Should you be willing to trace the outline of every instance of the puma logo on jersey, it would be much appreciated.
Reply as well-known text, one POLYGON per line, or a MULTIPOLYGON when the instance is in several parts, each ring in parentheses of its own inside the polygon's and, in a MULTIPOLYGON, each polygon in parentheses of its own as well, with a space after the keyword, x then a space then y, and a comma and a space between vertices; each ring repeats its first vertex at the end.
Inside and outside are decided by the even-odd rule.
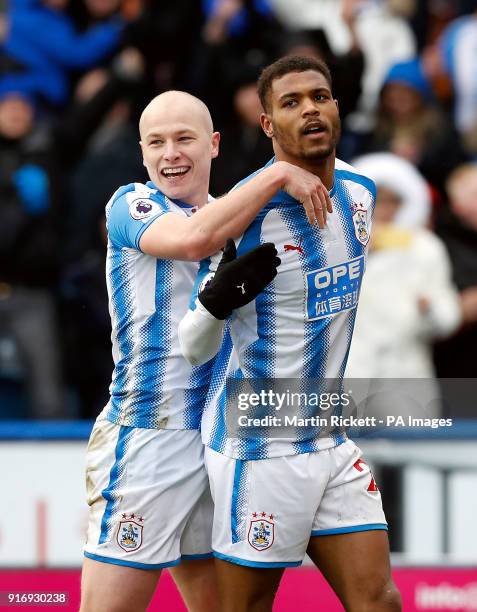
POLYGON ((284 250, 285 252, 292 251, 297 251, 303 255, 304 255, 304 252, 301 246, 301 241, 302 243, 301 239, 299 243, 296 247, 296 245, 285 244, 284 246, 284 250))

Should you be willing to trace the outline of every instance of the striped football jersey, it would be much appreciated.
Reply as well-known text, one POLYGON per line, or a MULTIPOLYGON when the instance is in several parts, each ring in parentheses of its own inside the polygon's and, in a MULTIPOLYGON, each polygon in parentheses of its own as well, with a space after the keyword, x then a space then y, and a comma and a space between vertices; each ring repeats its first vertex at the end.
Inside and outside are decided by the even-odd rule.
POLYGON ((210 368, 206 365, 192 368, 183 357, 178 342, 178 324, 187 311, 190 296, 198 270, 198 263, 185 261, 158 259, 142 252, 138 244, 142 234, 157 218, 166 213, 190 216, 195 209, 190 205, 170 200, 150 182, 145 185, 137 183, 129 184, 117 190, 106 206, 106 218, 108 237, 106 271, 112 329, 114 370, 110 387, 110 399, 105 409, 105 417, 115 424, 144 428, 179 429, 198 429, 209 381, 210 368))
MULTIPOLYGON (((303 207, 284 191, 278 192, 236 242, 238 256, 265 242, 274 242, 281 260, 276 278, 253 302, 234 312, 227 323, 224 340, 215 362, 201 427, 204 443, 220 453, 243 460, 258 459, 311 452, 332 447, 344 441, 346 434, 339 428, 323 431, 316 426, 290 428, 286 437, 271 436, 266 427, 261 430, 263 435, 232 435, 228 424, 226 381, 233 379, 292 379, 301 384, 310 379, 343 379, 351 340, 375 201, 375 184, 343 161, 336 160, 333 187, 330 193, 334 211, 328 218, 325 229, 309 224, 303 207)), ((198 290, 216 269, 221 257, 219 253, 202 261, 192 297, 190 308, 194 309, 198 290)), ((310 409, 300 407, 299 416, 306 418, 310 409)))

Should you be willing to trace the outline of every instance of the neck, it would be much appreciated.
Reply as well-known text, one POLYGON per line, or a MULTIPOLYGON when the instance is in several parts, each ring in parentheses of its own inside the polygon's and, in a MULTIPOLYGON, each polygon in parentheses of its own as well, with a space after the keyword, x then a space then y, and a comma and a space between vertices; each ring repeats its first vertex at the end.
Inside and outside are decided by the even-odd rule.
POLYGON ((207 188, 196 197, 198 198, 194 198, 195 202, 190 202, 188 201, 187 203, 191 204, 200 208, 207 204, 209 192, 208 190, 208 186, 207 184, 207 188))
POLYGON ((291 164, 299 167, 319 177, 326 188, 330 191, 333 187, 336 152, 334 150, 327 158, 315 160, 310 159, 298 158, 288 155, 284 151, 276 149, 275 152, 276 161, 285 161, 291 164))
POLYGON ((183 197, 179 197, 166 192, 167 191, 162 191, 167 197, 173 200, 177 200, 195 207, 200 208, 206 204, 208 200, 208 184, 206 189, 188 196, 183 197))

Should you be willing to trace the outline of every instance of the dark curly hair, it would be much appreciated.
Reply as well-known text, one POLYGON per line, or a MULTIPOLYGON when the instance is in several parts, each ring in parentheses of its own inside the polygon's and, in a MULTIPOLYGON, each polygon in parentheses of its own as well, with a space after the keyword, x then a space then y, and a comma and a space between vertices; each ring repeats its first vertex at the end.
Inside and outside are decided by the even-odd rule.
POLYGON ((269 108, 269 96, 272 86, 273 81, 290 73, 297 72, 302 72, 310 70, 317 72, 323 75, 327 81, 331 90, 332 84, 332 79, 330 71, 325 62, 314 58, 298 56, 286 56, 281 58, 265 68, 262 72, 257 83, 258 94, 262 105, 266 112, 269 108))

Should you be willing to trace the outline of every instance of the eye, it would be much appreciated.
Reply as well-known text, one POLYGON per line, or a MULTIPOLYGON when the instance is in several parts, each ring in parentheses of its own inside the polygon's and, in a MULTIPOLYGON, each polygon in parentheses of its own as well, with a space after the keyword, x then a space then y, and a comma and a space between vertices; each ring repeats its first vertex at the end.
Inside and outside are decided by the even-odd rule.
POLYGON ((324 101, 328 100, 328 96, 326 94, 320 93, 315 95, 315 99, 319 101, 324 101))
POLYGON ((194 139, 190 136, 183 136, 178 139, 180 142, 184 142, 191 141, 194 139))
POLYGON ((284 109, 286 107, 294 107, 296 104, 296 100, 292 99, 288 99, 290 100, 285 101, 283 105, 284 109))
POLYGON ((149 142, 149 146, 158 146, 164 143, 163 142, 163 141, 159 139, 154 139, 149 142))

